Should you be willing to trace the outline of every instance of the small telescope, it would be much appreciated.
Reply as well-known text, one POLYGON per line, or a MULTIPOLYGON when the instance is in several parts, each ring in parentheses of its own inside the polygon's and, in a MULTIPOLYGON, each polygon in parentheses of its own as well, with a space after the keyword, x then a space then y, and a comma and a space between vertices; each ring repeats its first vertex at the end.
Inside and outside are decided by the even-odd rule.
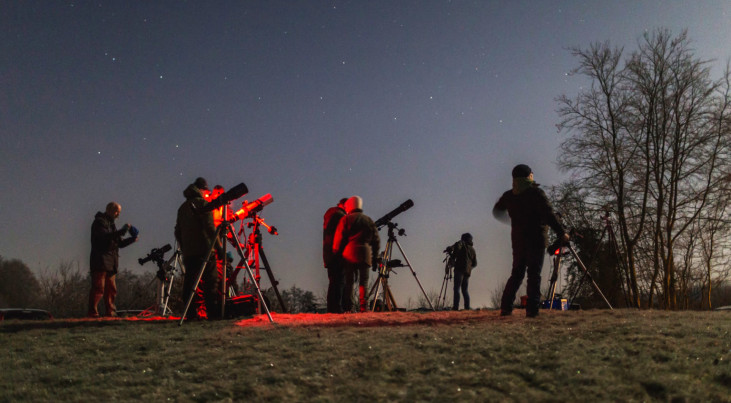
POLYGON ((143 264, 149 261, 153 261, 157 263, 158 261, 162 261, 164 254, 172 249, 171 244, 167 244, 159 248, 153 248, 149 254, 144 258, 139 258, 138 261, 140 265, 145 265, 143 264))
POLYGON ((379 229, 384 226, 391 222, 393 218, 404 211, 408 210, 410 208, 414 206, 413 200, 409 199, 404 202, 399 206, 376 221, 375 224, 379 229))
POLYGON ((272 195, 268 193, 256 200, 252 202, 244 202, 242 208, 234 213, 232 218, 228 221, 234 222, 240 219, 245 219, 260 211, 267 205, 272 203, 273 201, 272 195))
POLYGON ((248 188, 244 183, 240 183, 221 195, 213 201, 201 208, 195 210, 199 213, 203 213, 212 211, 217 209, 226 204, 243 196, 248 193, 248 188))

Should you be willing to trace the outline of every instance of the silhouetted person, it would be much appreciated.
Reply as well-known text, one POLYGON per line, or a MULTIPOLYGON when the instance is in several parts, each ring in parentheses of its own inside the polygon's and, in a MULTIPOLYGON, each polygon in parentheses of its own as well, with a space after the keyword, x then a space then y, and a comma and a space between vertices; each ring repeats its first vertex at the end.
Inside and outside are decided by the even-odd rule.
MULTIPOLYGON (((205 303, 206 314, 209 319, 218 319, 221 315, 221 299, 218 290, 218 277, 216 267, 216 255, 223 257, 222 245, 219 240, 215 239, 216 230, 212 212, 200 212, 200 209, 209 204, 204 200, 202 191, 208 191, 207 183, 204 178, 197 178, 195 182, 187 187, 183 193, 186 199, 178 209, 175 233, 183 258, 183 263, 186 268, 183 287, 183 300, 187 302, 188 298, 195 292, 194 285, 201 268, 204 267, 201 286, 205 303), (205 260, 215 240, 215 253, 211 253, 209 260, 205 260)), ((195 318, 199 308, 199 302, 194 298, 187 314, 187 318, 195 318)))
POLYGON ((106 205, 105 213, 97 212, 91 227, 91 246, 90 263, 91 285, 88 314, 89 317, 100 317, 97 308, 99 301, 104 298, 106 310, 106 316, 116 316, 115 298, 117 294, 116 275, 118 271, 119 249, 128 246, 137 240, 138 232, 136 228, 125 223, 121 229, 117 230, 115 223, 121 212, 121 205, 115 202, 111 202, 106 205), (130 238, 122 239, 128 230, 130 234, 130 238))
POLYGON ((344 282, 342 304, 343 312, 351 312, 353 303, 352 299, 354 278, 358 274, 359 284, 359 309, 362 313, 366 308, 366 287, 368 283, 368 271, 374 260, 374 256, 379 255, 380 241, 377 228, 371 218, 364 214, 362 208, 362 199, 358 196, 353 196, 346 201, 345 208, 347 215, 341 219, 336 230, 333 245, 333 253, 337 256, 341 256, 343 263, 344 282))
POLYGON ((512 270, 503 292, 501 303, 501 315, 511 315, 516 294, 527 272, 527 294, 526 317, 534 317, 538 315, 540 304, 540 289, 541 273, 545 251, 548 244, 547 231, 547 224, 555 231, 558 237, 568 241, 569 237, 565 232, 553 211, 552 207, 545 194, 534 181, 532 170, 527 165, 521 164, 514 167, 512 171, 513 183, 512 189, 505 192, 499 199, 493 209, 493 216, 502 221, 507 221, 506 210, 511 224, 511 236, 513 256, 512 270))
POLYGON ((453 310, 458 310, 460 299, 460 290, 464 298, 464 309, 470 310, 470 297, 468 291, 469 280, 472 270, 477 264, 476 253, 474 248, 472 235, 468 233, 463 233, 460 240, 452 246, 451 258, 454 259, 454 279, 453 310))
POLYGON ((333 253, 333 241, 338 224, 342 218, 346 215, 345 208, 346 197, 339 201, 337 205, 328 209, 324 215, 323 222, 323 257, 324 265, 327 270, 329 283, 327 293, 327 313, 342 313, 341 301, 343 293, 344 279, 342 263, 341 258, 333 253))

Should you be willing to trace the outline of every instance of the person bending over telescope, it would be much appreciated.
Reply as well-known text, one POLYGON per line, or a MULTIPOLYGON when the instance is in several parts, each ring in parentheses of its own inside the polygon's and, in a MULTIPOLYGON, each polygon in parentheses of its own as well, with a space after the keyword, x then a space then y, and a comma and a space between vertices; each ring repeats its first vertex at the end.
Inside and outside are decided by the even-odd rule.
POLYGON ((359 196, 353 196, 345 202, 345 210, 347 215, 340 220, 336 229, 333 244, 333 253, 336 257, 340 257, 343 265, 344 281, 342 304, 343 312, 352 312, 353 304, 352 297, 353 293, 354 277, 357 273, 359 280, 359 310, 363 313, 366 309, 366 289, 368 282, 369 270, 379 252, 380 246, 380 240, 376 226, 372 219, 363 213, 362 207, 363 203, 359 196))
MULTIPOLYGON (((203 297, 208 319, 219 319, 221 312, 218 281, 215 256, 212 254, 208 261, 204 262, 214 241, 217 256, 224 257, 221 240, 215 238, 216 231, 212 211, 216 208, 204 200, 202 192, 208 190, 206 179, 198 177, 195 182, 187 187, 183 193, 186 199, 178 209, 175 231, 175 236, 183 257, 183 264, 186 268, 183 287, 183 301, 187 300, 195 290, 193 289, 200 269, 205 264, 202 280, 203 297)), ((200 302, 194 299, 193 303, 188 312, 186 319, 198 319, 198 315, 200 302)))
POLYGON ((532 170, 527 165, 521 164, 514 167, 512 171, 513 184, 512 189, 505 192, 494 205, 493 214, 497 219, 511 224, 511 237, 513 257, 512 270, 503 292, 501 303, 501 316, 511 315, 516 294, 527 272, 527 296, 526 317, 537 317, 540 305, 540 289, 541 273, 545 251, 548 244, 547 239, 547 223, 564 243, 569 241, 569 237, 553 211, 552 207, 545 194, 534 181, 532 170))

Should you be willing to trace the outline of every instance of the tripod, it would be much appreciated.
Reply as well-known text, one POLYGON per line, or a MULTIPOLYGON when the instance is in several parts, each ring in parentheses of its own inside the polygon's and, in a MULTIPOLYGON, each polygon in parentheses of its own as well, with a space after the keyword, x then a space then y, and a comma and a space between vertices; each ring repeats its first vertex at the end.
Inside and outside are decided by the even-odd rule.
MULTIPOLYGON (((276 227, 267 225, 264 221, 257 213, 252 216, 252 222, 247 225, 253 228, 251 233, 248 238, 247 247, 248 256, 250 259, 248 265, 254 267, 255 276, 253 281, 257 282, 257 288, 260 281, 260 269, 263 265, 282 310, 282 312, 287 313, 287 309, 284 301, 277 287, 278 283, 268 262, 262 243, 262 236, 260 230, 260 226, 264 226, 270 234, 278 235, 276 227)), ((243 222, 239 234, 244 233, 243 222)))
POLYGON ((445 273, 442 284, 440 289, 440 293, 437 300, 437 309, 443 310, 446 305, 447 294, 448 296, 449 283, 452 278, 453 260, 450 254, 446 251, 447 255, 444 259, 445 265, 445 273))
MULTIPOLYGON (((221 234, 225 234, 229 236, 235 241, 234 244, 241 260, 237 266, 239 266, 243 263, 246 270, 256 289, 260 302, 265 309, 270 322, 274 322, 268 307, 265 302, 258 284, 256 281, 242 249, 232 223, 240 218, 235 215, 230 219, 227 214, 227 205, 224 204, 222 217, 224 218, 222 222, 217 228, 208 252, 203 262, 189 296, 179 324, 180 326, 184 322, 186 315, 194 297, 195 290, 200 282, 210 258, 215 250, 220 238, 221 234)), ((222 282, 222 292, 221 317, 224 317, 226 290, 226 276, 224 271, 222 282)), ((226 242, 223 242, 223 251, 225 256, 226 242)))
MULTIPOLYGON (((593 279, 591 275, 571 244, 567 242, 566 247, 574 258, 577 263, 583 274, 582 278, 576 288, 577 293, 581 285, 585 279, 588 279, 596 292, 600 295, 609 308, 613 310, 613 307, 604 295, 599 287, 593 279)), ((570 307, 575 296, 570 293, 570 297, 568 301, 570 307)), ((555 265, 554 272, 557 277, 558 267, 560 263, 560 260, 555 265)), ((552 276, 552 286, 555 290, 555 282, 552 276)), ((549 302, 552 306, 553 302, 553 295, 549 302)), ((560 253, 557 257, 560 259, 560 253)))
POLYGON ((553 309, 553 303, 556 293, 556 285, 560 269, 561 259, 563 252, 563 248, 559 248, 553 255, 553 269, 549 284, 548 295, 549 306, 548 309, 553 309))
MULTIPOLYGON (((412 266, 396 237, 395 230, 399 225, 390 221, 386 224, 388 227, 388 240, 379 265, 378 276, 369 293, 368 298, 373 297, 373 302, 372 311, 375 311, 380 293, 383 292, 383 307, 389 311, 393 311, 398 309, 395 299, 388 284, 388 278, 390 273, 394 267, 401 267, 408 266, 428 303, 431 309, 435 309, 420 283, 412 266), (394 243, 397 247, 407 264, 403 265, 400 260, 391 260, 394 243)), ((405 236, 405 229, 399 229, 398 236, 405 236)))
POLYGON ((155 279, 159 281, 158 287, 156 289, 156 297, 155 304, 141 312, 138 316, 145 317, 156 315, 165 317, 172 313, 168 306, 170 295, 174 280, 176 266, 182 270, 181 257, 181 252, 177 249, 167 261, 163 261, 162 256, 153 258, 158 267, 158 271, 155 279))

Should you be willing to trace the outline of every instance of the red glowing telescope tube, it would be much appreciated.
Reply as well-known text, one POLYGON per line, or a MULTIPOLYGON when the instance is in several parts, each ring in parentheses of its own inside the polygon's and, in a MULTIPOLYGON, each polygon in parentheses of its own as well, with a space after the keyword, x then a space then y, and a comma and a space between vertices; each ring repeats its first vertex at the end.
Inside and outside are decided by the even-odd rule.
POLYGON ((243 219, 247 218, 253 214, 263 209, 263 207, 273 202, 272 196, 268 193, 256 200, 251 202, 244 202, 242 208, 234 213, 233 218, 229 221, 235 221, 239 219, 243 219))

